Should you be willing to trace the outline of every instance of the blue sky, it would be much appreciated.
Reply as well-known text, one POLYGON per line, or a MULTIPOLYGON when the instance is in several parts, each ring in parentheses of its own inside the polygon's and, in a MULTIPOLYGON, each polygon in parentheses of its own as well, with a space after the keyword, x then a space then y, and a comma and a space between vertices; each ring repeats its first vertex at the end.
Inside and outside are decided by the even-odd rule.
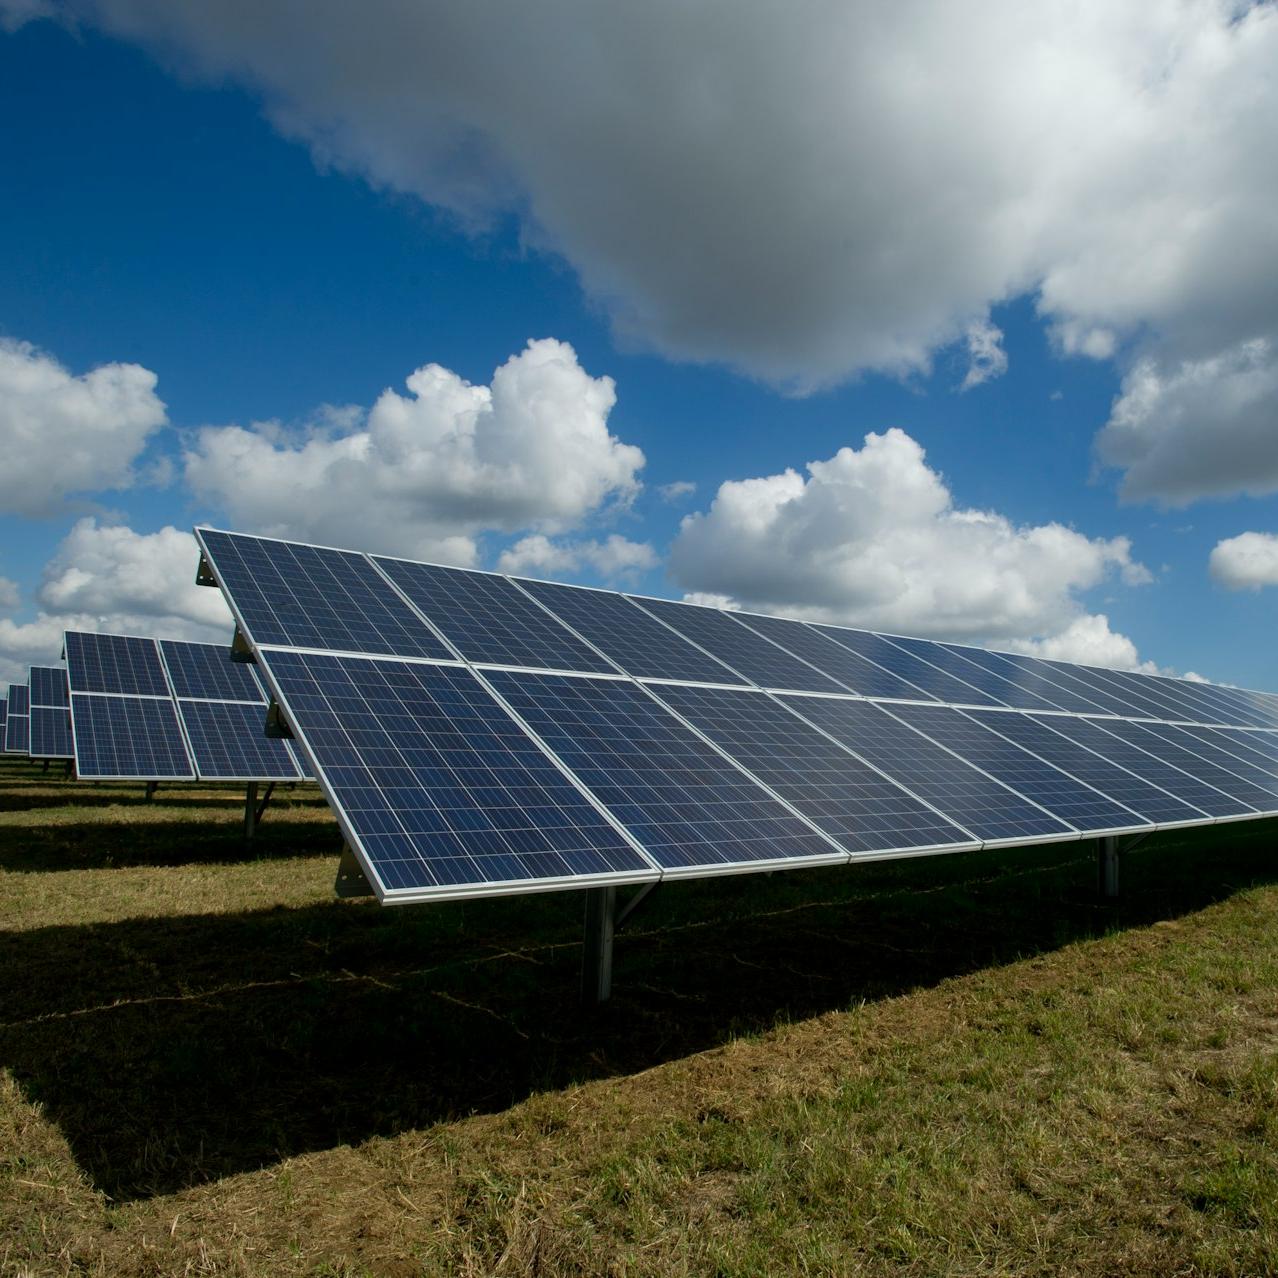
POLYGON ((1266 5, 1234 22, 1226 5, 1150 6, 1146 29, 1098 18, 1060 44, 1060 84, 1010 114, 1041 32, 1004 12, 1006 50, 981 43, 961 76, 944 39, 830 6, 824 38, 775 29, 775 14, 748 6, 708 75, 686 12, 655 5, 637 31, 565 1, 545 18, 582 38, 569 52, 481 15, 423 27, 377 5, 353 36, 341 5, 281 6, 265 31, 236 6, 87 3, 0 3, 0 435, 10 467, 0 497, 0 676, 53 657, 65 623, 204 637, 225 627, 214 592, 195 590, 188 531, 195 521, 426 557, 1124 665, 1143 663, 1256 687, 1278 688, 1272 631, 1278 594, 1278 267, 1272 213, 1275 15, 1266 5), (883 46, 929 70, 922 102, 857 71, 862 50, 883 46), (819 71, 843 49, 849 66, 829 87, 819 71), (442 370, 423 393, 405 380, 429 364, 442 370), (1081 138, 1077 172, 1056 160, 1081 138), (1054 93, 1081 106, 1067 124, 1054 93))

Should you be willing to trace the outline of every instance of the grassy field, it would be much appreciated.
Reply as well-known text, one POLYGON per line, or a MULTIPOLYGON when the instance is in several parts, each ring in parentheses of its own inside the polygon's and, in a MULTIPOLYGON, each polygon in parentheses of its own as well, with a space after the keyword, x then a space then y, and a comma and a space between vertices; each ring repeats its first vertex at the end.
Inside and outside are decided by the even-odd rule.
POLYGON ((146 804, 139 786, 73 785, 25 761, 3 761, 0 777, 0 1274, 255 1275, 1259 1274, 1278 1271, 1278 828, 1271 822, 1160 836, 1125 858, 1120 902, 1097 900, 1090 848, 1074 845, 662 887, 617 938, 614 1002, 587 1016, 575 1003, 582 901, 564 895, 387 910, 331 897, 340 836, 316 790, 298 787, 273 804, 251 850, 241 843, 242 791, 170 787, 146 804))

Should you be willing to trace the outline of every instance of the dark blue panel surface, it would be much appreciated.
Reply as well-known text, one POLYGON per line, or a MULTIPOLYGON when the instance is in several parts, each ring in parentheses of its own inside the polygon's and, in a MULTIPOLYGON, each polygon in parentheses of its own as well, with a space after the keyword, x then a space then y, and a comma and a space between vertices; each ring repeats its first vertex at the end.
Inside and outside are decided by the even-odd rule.
POLYGON ((170 692, 154 639, 87 632, 67 631, 65 643, 71 692, 100 692, 170 697, 170 692))
POLYGON ((1208 731, 1229 749, 1242 751, 1245 757, 1261 756, 1267 760, 1278 761, 1278 733, 1269 731, 1256 732, 1234 728, 1218 727, 1208 731))
MULTIPOLYGON (((1050 677, 1049 667, 1013 655, 954 645, 945 645, 946 649, 960 656, 968 663, 981 666, 993 674, 1000 676, 1011 685, 1004 699, 1020 708, 1030 708, 1020 703, 1023 699, 1020 692, 1013 692, 1012 688, 1023 690, 1044 701, 1054 703, 1061 709, 1078 713, 1103 714, 1111 712, 1113 703, 1105 704, 1080 690, 1079 685, 1069 686, 1063 679, 1050 677)), ((1130 707, 1124 707, 1121 713, 1130 713, 1130 707)))
MULTIPOLYGON (((1268 806, 1270 810, 1278 810, 1278 774, 1273 766, 1246 760, 1211 738, 1211 729, 1203 727, 1184 727, 1166 724, 1140 726, 1214 768, 1221 769, 1224 774, 1258 788, 1253 799, 1246 792, 1239 796, 1263 809, 1266 794, 1270 796, 1268 806)), ((1212 784, 1220 784, 1208 776, 1212 784)))
POLYGON ((1203 723, 1233 726, 1270 727, 1269 720, 1248 695, 1240 690, 1199 682, 1156 677, 1155 681, 1162 687, 1174 688, 1180 696, 1197 704, 1200 709, 1196 717, 1203 723))
POLYGON ((49 667, 33 666, 30 670, 30 706, 56 707, 69 708, 68 678, 66 670, 60 667, 49 667))
POLYGON ((751 614, 734 614, 734 618, 801 657, 854 692, 864 696, 927 701, 934 700, 930 694, 868 660, 807 624, 789 619, 751 614))
POLYGON ((287 720, 305 744, 331 797, 387 890, 414 893, 616 873, 642 873, 649 866, 465 668, 274 651, 261 653, 262 664, 277 688, 287 720))
POLYGON ((1002 703, 973 686, 955 679, 936 667, 927 663, 875 633, 818 624, 815 629, 838 643, 923 690, 936 699, 945 702, 974 705, 997 705, 1002 703))
POLYGON ((640 597, 636 602, 644 609, 682 634, 761 687, 830 692, 846 692, 839 684, 718 609, 640 597))
POLYGON ((1235 799, 1165 761, 1105 730, 1114 720, 1097 721, 1069 716, 1057 716, 1035 720, 1125 768, 1145 780, 1213 817, 1233 816, 1255 812, 1252 807, 1235 799))
POLYGON ((932 641, 892 636, 889 641, 958 679, 979 689, 996 702, 1023 709, 1040 710, 1057 710, 1066 708, 1056 700, 1033 690, 1027 681, 993 671, 988 666, 968 660, 963 649, 932 641))
POLYGON ((297 780, 300 774, 284 741, 265 736, 266 704, 257 703, 179 700, 178 708, 193 755, 197 774, 205 780, 230 779, 250 781, 297 780))
POLYGON ((785 697, 786 703, 797 713, 810 720, 982 840, 1016 839, 1025 841, 1069 834, 1070 827, 930 741, 873 703, 818 697, 785 697))
POLYGON ((894 714, 931 738, 1085 833, 1146 827, 1148 823, 1128 809, 1026 751, 953 708, 903 705, 893 707, 894 714))
POLYGON ((72 691, 72 701, 77 775, 82 779, 135 778, 145 780, 193 779, 194 775, 171 700, 145 697, 88 694, 72 691))
POLYGON ((1105 730, 1136 746, 1250 807, 1262 812, 1278 811, 1278 792, 1248 781, 1167 739, 1158 728, 1108 719, 1103 725, 1105 730))
POLYGON ((376 556, 376 562, 424 615, 472 662, 613 673, 613 666, 583 643, 562 624, 503 577, 376 556))
POLYGON ((772 861, 835 860, 841 855, 834 847, 696 735, 642 689, 627 681, 494 672, 490 679, 499 692, 665 869, 709 869, 772 861))
POLYGON ((10 684, 8 690, 7 708, 10 716, 16 715, 23 716, 27 715, 29 711, 29 690, 26 684, 10 684))
POLYGON ((46 759, 72 758, 73 754, 69 707, 33 706, 31 710, 29 731, 30 753, 33 758, 46 759))
POLYGON ((196 531, 223 585, 255 643, 412 657, 453 658, 447 649, 362 554, 202 529, 196 531))
POLYGON ((1135 811, 1146 820, 1158 823, 1201 821, 1208 819, 1205 813, 1046 726, 1058 723, 1058 717, 1034 719, 1025 714, 971 709, 966 714, 1135 811))
POLYGON ((177 697, 225 701, 262 702, 266 699, 250 664, 231 660, 230 646, 167 640, 159 640, 159 646, 177 697))
POLYGON ((7 721, 7 701, 0 697, 0 747, 5 740, 5 729, 7 721))
POLYGON ((745 684, 744 679, 636 606, 628 597, 612 592, 521 579, 518 583, 629 673, 637 677, 663 678, 735 685, 745 684))
POLYGON ((7 716, 5 731, 5 752, 27 755, 29 746, 29 717, 25 714, 12 713, 7 716))
POLYGON ((1107 683, 1114 687, 1123 698, 1140 705, 1150 715, 1161 720, 1200 720, 1203 714, 1193 703, 1179 696, 1166 694, 1153 679, 1130 672, 1114 670, 1101 670, 1092 668, 1088 672, 1093 678, 1107 683))
POLYGON ((857 853, 942 845, 971 844, 970 836, 793 714, 785 706, 762 692, 660 685, 653 691, 744 767, 850 851, 857 853))

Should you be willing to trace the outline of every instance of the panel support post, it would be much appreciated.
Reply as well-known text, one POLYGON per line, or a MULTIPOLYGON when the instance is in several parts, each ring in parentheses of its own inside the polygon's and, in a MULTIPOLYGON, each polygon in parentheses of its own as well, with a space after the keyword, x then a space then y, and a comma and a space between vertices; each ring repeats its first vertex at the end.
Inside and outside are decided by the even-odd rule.
POLYGON ((1107 836, 1096 840, 1097 847, 1098 891, 1103 898, 1114 899, 1119 896, 1119 841, 1117 836, 1107 836))
POLYGON ((257 792, 258 788, 256 783, 248 783, 246 789, 246 795, 244 815, 244 836, 245 842, 251 842, 255 836, 258 817, 257 802, 257 792))
POLYGON ((154 781, 147 781, 145 787, 145 801, 152 801, 158 787, 158 782, 154 781))
POLYGON ((582 1002, 587 1007, 599 1006, 610 998, 611 988, 613 949, 616 915, 616 887, 610 886, 588 889, 585 894, 585 918, 582 975, 582 1002))

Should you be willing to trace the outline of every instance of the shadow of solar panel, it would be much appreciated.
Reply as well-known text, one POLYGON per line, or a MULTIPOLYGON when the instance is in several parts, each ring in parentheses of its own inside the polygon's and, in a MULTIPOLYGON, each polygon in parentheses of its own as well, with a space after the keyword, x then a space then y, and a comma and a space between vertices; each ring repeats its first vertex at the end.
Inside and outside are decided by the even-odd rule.
POLYGON ((196 535, 254 643, 384 655, 452 659, 452 654, 362 554, 197 528, 196 535))
POLYGON ((267 649, 259 652, 263 668, 351 839, 384 894, 405 899, 460 895, 476 889, 527 890, 604 881, 639 881, 658 877, 647 861, 588 800, 467 669, 462 667, 354 658, 267 649))
POLYGON ((172 699, 114 695, 97 695, 72 691, 72 702, 77 776, 83 779, 189 780, 196 776, 183 741, 172 699))
POLYGON ((614 673, 613 666, 504 577, 377 556, 373 559, 411 601, 469 661, 539 668, 614 673))
POLYGON ((668 871, 705 873, 777 863, 790 865, 846 862, 847 856, 683 724, 667 708, 631 681, 490 671, 491 684, 601 802, 630 830, 658 864, 668 871))
POLYGON ((979 847, 977 840, 798 717, 774 698, 762 692, 662 685, 652 691, 735 760, 852 854, 947 848, 952 850, 979 847))

